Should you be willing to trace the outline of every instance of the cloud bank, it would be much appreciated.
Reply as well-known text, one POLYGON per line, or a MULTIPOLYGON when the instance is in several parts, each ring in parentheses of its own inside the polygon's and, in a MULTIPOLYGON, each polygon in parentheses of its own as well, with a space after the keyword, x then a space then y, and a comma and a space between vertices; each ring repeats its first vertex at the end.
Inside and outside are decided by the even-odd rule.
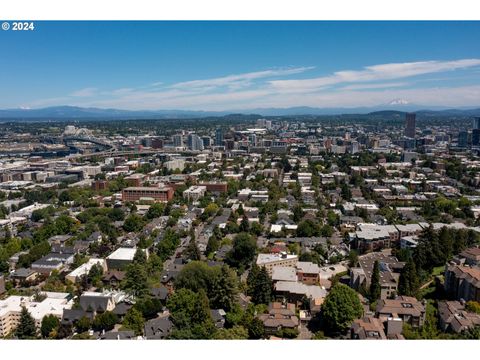
POLYGON ((387 103, 396 98, 406 99, 412 103, 425 105, 464 106, 473 106, 480 105, 480 59, 460 59, 451 61, 434 60, 370 65, 358 70, 341 70, 319 76, 305 76, 313 72, 321 72, 321 69, 311 66, 276 68, 204 79, 197 79, 169 84, 161 81, 155 81, 140 87, 134 88, 127 86, 115 89, 99 89, 94 86, 73 91, 71 95, 39 100, 27 105, 35 107, 64 104, 83 106, 110 107, 137 110, 179 109, 192 110, 219 110, 250 109, 260 107, 289 107, 294 106, 339 107, 372 106, 387 103), (455 83, 455 74, 459 71, 468 75, 470 83, 455 83))

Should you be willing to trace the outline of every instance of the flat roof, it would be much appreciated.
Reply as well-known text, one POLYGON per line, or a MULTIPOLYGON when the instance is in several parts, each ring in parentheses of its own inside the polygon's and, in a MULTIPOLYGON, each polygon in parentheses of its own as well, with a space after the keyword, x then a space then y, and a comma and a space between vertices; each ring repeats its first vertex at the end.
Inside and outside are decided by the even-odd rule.
POLYGON ((133 260, 135 254, 137 249, 135 248, 129 248, 121 247, 116 250, 107 257, 107 259, 118 260, 133 260))

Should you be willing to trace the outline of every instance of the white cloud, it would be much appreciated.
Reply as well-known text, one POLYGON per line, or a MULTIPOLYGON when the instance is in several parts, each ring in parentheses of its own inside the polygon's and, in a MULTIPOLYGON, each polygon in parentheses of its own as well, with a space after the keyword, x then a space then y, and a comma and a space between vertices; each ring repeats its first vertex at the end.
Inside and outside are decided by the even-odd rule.
POLYGON ((307 91, 311 91, 319 87, 348 83, 367 82, 387 80, 406 78, 421 75, 443 72, 480 66, 480 59, 463 59, 454 61, 429 61, 402 63, 393 63, 368 66, 361 70, 357 71, 353 70, 339 71, 327 76, 315 78, 295 80, 273 80, 269 82, 273 87, 279 90, 292 89, 307 91))
POLYGON ((399 87, 407 86, 409 84, 406 82, 396 82, 394 83, 372 83, 362 84, 348 85, 344 86, 339 90, 358 90, 377 89, 381 89, 399 87))
POLYGON ((315 68, 313 67, 298 67, 294 68, 277 69, 254 72, 240 74, 230 75, 222 77, 200 80, 196 80, 181 82, 171 85, 172 88, 193 90, 196 89, 206 89, 210 90, 217 87, 227 86, 234 90, 251 85, 252 81, 257 79, 298 74, 315 68))
POLYGON ((95 95, 97 90, 96 88, 91 87, 87 87, 73 92, 73 93, 70 94, 70 96, 77 97, 91 97, 95 95))
MULTIPOLYGON (((396 98, 406 99, 411 103, 425 105, 466 106, 480 106, 480 86, 466 86, 454 85, 450 82, 430 81, 431 86, 414 87, 415 82, 428 80, 428 77, 412 78, 419 75, 443 74, 459 69, 470 69, 469 75, 480 65, 480 59, 461 59, 454 61, 426 61, 403 63, 393 63, 368 66, 360 70, 350 70, 338 71, 322 77, 303 79, 290 79, 286 77, 314 69, 310 67, 300 67, 275 69, 231 75, 209 79, 185 81, 172 84, 160 84, 154 88, 150 85, 133 88, 121 88, 108 91, 99 91, 94 88, 80 89, 66 98, 62 98, 61 104, 69 104, 83 106, 111 107, 123 109, 175 109, 216 110, 249 109, 259 107, 289 107, 293 106, 340 107, 372 106, 387 103, 396 98)), ((45 99, 44 103, 52 104, 54 99, 45 99)), ((442 75, 436 75, 435 78, 442 78, 442 75)))

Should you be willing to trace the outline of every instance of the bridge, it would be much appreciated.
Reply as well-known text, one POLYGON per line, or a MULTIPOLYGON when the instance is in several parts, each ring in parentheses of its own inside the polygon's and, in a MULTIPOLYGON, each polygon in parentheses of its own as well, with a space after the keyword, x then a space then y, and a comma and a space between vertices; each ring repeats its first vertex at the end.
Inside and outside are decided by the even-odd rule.
POLYGON ((86 142, 101 146, 108 149, 114 149, 113 145, 105 141, 96 138, 92 136, 86 136, 73 135, 69 136, 63 136, 62 141, 65 145, 69 146, 68 144, 75 141, 80 142, 86 142))
POLYGON ((87 158, 91 157, 116 156, 130 156, 128 155, 137 156, 144 156, 162 154, 171 154, 173 153, 183 155, 181 156, 196 155, 202 153, 201 151, 185 150, 178 152, 171 149, 157 149, 151 150, 147 149, 137 150, 120 150, 113 148, 105 151, 83 154, 78 154, 71 157, 74 158, 87 158))

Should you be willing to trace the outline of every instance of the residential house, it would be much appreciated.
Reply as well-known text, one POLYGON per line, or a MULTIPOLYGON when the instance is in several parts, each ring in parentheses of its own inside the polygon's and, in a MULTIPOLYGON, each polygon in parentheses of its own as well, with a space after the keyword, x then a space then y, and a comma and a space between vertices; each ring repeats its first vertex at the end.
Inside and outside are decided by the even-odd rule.
POLYGON ((401 270, 404 267, 405 263, 399 261, 394 257, 382 252, 375 252, 360 256, 358 261, 359 267, 350 268, 350 287, 356 290, 365 289, 369 289, 375 261, 378 261, 379 264, 380 274, 381 298, 384 299, 397 293, 399 280, 401 270))
POLYGON ((168 317, 161 317, 146 321, 144 327, 144 335, 147 340, 154 339, 163 339, 167 337, 171 333, 173 326, 173 324, 168 317))
POLYGON ((124 271, 114 270, 110 270, 105 274, 104 274, 102 278, 102 282, 107 286, 112 288, 116 288, 119 287, 121 282, 124 278, 126 273, 124 271))
POLYGON ((438 304, 439 326, 443 332, 449 332, 460 333, 476 326, 480 326, 480 314, 469 312, 465 310, 465 301, 439 301, 438 304))
POLYGON ((425 302, 419 302, 415 297, 400 296, 395 299, 380 299, 377 304, 376 309, 376 313, 377 317, 386 322, 390 318, 400 318, 405 323, 407 323, 416 328, 423 326, 425 320, 426 308, 425 302))
POLYGON ((299 320, 296 314, 295 309, 295 305, 289 303, 285 305, 279 302, 274 302, 269 305, 269 309, 268 314, 262 314, 257 317, 262 321, 264 325, 265 333, 269 335, 275 335, 279 331, 283 329, 298 329, 299 324, 299 320))
POLYGON ((112 311, 115 307, 115 301, 113 296, 109 293, 85 292, 80 296, 79 301, 80 307, 85 311, 89 312, 98 313, 98 312, 102 313, 106 311, 112 311))
POLYGON ((480 301, 480 268, 460 265, 447 265, 445 272, 445 277, 444 286, 446 293, 458 300, 462 299, 466 301, 480 301))
POLYGON ((350 335, 351 339, 370 340, 386 340, 387 338, 384 330, 382 321, 379 319, 371 316, 367 316, 360 319, 357 319, 353 321, 350 331, 350 335))

